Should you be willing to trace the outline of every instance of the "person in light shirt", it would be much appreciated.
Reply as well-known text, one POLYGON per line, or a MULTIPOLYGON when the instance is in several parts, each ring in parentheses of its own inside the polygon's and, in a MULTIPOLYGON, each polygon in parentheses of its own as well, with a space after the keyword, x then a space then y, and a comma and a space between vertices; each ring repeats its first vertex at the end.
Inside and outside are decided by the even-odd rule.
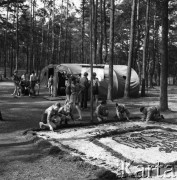
POLYGON ((52 131, 58 126, 55 123, 55 117, 58 116, 58 112, 61 106, 59 102, 57 102, 57 103, 51 106, 45 110, 42 116, 41 121, 40 123, 39 121, 39 125, 40 129, 48 129, 52 131))
POLYGON ((30 76, 30 86, 32 95, 35 95, 35 86, 37 78, 34 71, 32 71, 32 74, 30 76))

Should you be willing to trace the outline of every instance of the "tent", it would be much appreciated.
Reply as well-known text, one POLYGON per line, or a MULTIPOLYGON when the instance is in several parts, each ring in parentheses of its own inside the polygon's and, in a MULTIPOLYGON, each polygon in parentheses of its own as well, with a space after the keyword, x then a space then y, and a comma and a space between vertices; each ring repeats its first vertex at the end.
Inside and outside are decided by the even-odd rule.
POLYGON ((50 75, 53 75, 54 77, 54 72, 56 68, 57 64, 51 64, 43 68, 40 74, 40 82, 42 85, 46 85, 47 87, 48 78, 49 80, 50 75))
MULTIPOLYGON (((54 96, 60 96, 65 95, 65 90, 64 92, 65 86, 66 74, 71 74, 76 76, 80 74, 83 76, 84 72, 88 72, 88 79, 90 79, 90 64, 62 64, 58 65, 50 65, 44 68, 41 72, 41 82, 46 84, 48 79, 51 74, 54 76, 54 96)), ((113 98, 115 99, 119 97, 122 97, 124 94, 125 81, 127 72, 127 66, 123 65, 114 65, 113 68, 113 98)), ((105 99, 107 96, 108 89, 109 75, 109 65, 97 64, 99 65, 93 65, 93 72, 97 72, 97 78, 98 78, 100 82, 99 93, 100 98, 104 97, 105 99)), ((134 97, 138 96, 139 92, 139 78, 136 72, 132 68, 131 72, 130 89, 130 96, 134 97)))

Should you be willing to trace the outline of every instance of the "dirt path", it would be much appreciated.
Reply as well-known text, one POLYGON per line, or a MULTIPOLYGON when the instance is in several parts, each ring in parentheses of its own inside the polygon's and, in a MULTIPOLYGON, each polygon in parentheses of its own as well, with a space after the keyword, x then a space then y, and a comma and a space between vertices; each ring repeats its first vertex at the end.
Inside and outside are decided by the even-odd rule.
MULTIPOLYGON (((52 147, 47 143, 42 143, 35 140, 33 136, 24 136, 23 134, 24 130, 38 127, 38 123, 43 110, 55 102, 53 101, 49 101, 43 98, 43 96, 47 95, 47 89, 43 88, 39 97, 32 98, 28 97, 13 98, 10 94, 12 94, 13 90, 13 84, 10 82, 0 82, 0 109, 2 113, 3 117, 5 121, 0 121, 0 179, 5 180, 10 180, 21 179, 25 180, 27 179, 32 180, 45 179, 54 180, 52 179, 61 180, 70 179, 110 179, 111 175, 107 178, 106 176, 102 177, 99 173, 100 170, 88 164, 83 163, 80 159, 76 161, 71 158, 70 159, 70 155, 61 151, 58 156, 54 156, 50 154, 52 147)), ((120 99, 117 101, 124 103, 129 107, 131 112, 135 115, 140 115, 138 111, 140 105, 144 104, 149 105, 158 104, 158 95, 159 91, 157 89, 150 91, 156 95, 150 97, 126 100, 120 99)), ((176 96, 177 88, 172 87, 170 92, 171 92, 169 100, 170 107, 176 110, 177 105, 176 96)), ((166 121, 176 122, 177 118, 177 112, 168 112, 163 113, 166 117, 166 121)), ((114 103, 109 104, 110 110, 113 115, 114 112, 114 103)), ((89 119, 89 112, 84 112, 84 115, 87 116, 86 121, 90 120, 89 119)))
POLYGON ((78 168, 78 164, 66 158, 64 159, 65 156, 62 156, 62 158, 54 157, 49 154, 51 148, 49 144, 46 147, 45 143, 41 145, 39 142, 34 140, 34 137, 27 137, 23 135, 24 130, 38 127, 39 120, 43 110, 55 102, 51 101, 48 101, 42 97, 47 93, 46 89, 43 89, 40 96, 35 98, 27 97, 14 98, 10 95, 13 91, 13 84, 10 82, 0 82, 0 108, 3 117, 5 121, 0 121, 0 174, 1 180, 23 180, 30 179, 28 180, 49 179, 63 180, 66 179, 86 179, 92 175, 92 171, 88 171, 89 167, 82 167, 78 168))

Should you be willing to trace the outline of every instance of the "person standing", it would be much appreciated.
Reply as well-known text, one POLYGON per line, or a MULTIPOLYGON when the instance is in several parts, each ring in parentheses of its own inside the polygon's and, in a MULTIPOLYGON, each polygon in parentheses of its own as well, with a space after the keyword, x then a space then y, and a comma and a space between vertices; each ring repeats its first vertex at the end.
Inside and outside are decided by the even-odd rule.
POLYGON ((12 80, 14 81, 14 85, 15 87, 14 91, 12 95, 15 97, 19 95, 19 91, 20 79, 18 76, 18 71, 16 70, 14 70, 14 75, 13 73, 12 80))
MULTIPOLYGON (((32 93, 33 97, 35 94, 35 87, 36 81, 37 79, 34 71, 32 71, 32 74, 30 76, 30 86, 32 93)), ((30 97, 30 94, 29 95, 30 97)))
POLYGON ((81 96, 80 94, 81 100, 80 98, 81 104, 81 108, 86 109, 87 109, 88 94, 88 90, 90 86, 90 84, 87 77, 88 77, 88 73, 86 72, 85 72, 83 77, 80 78, 80 84, 83 88, 81 92, 81 96))
POLYGON ((71 78, 69 73, 67 76, 67 79, 65 81, 65 85, 66 89, 65 87, 66 98, 66 102, 69 102, 70 101, 71 91, 71 78))
POLYGON ((79 118, 76 120, 82 120, 82 115, 79 105, 79 96, 83 88, 80 84, 81 83, 78 83, 76 78, 73 76, 71 79, 71 91, 70 102, 73 103, 73 107, 75 107, 79 115, 79 118))
POLYGON ((99 88, 100 84, 98 78, 95 76, 97 75, 94 71, 93 74, 93 87, 92 91, 93 93, 93 97, 96 103, 96 106, 98 106, 98 102, 99 88))
POLYGON ((53 96, 53 82, 54 84, 53 80, 54 82, 53 77, 51 74, 48 80, 48 84, 49 92, 50 96, 53 96))

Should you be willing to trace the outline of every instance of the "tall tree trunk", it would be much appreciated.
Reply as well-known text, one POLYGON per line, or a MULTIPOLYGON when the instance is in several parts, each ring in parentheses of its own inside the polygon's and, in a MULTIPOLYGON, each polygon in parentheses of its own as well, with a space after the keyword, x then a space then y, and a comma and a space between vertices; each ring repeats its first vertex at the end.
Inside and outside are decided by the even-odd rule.
POLYGON ((106 20, 106 0, 104 0, 103 6, 104 20, 104 42, 105 50, 104 63, 107 63, 108 50, 107 43, 107 33, 106 20))
POLYGON ((156 56, 156 42, 157 36, 157 32, 156 28, 157 30, 156 19, 156 3, 154 3, 154 13, 155 11, 153 19, 154 22, 153 25, 153 50, 152 57, 152 61, 150 65, 150 74, 149 85, 152 89, 153 85, 153 78, 155 70, 156 56))
POLYGON ((33 63, 33 0, 31 0, 31 7, 29 8, 31 8, 30 23, 31 27, 30 28, 30 52, 29 50, 30 54, 29 52, 30 63, 29 61, 30 65, 30 69, 29 67, 30 73, 31 73, 33 66, 32 68, 33 64, 32 61, 33 63))
POLYGON ((46 63, 48 66, 51 62, 51 60, 50 57, 51 59, 50 52, 50 24, 48 21, 47 32, 47 56, 46 63))
POLYGON ((52 41, 51 54, 51 60, 52 64, 56 63, 54 61, 55 58, 54 57, 54 49, 55 43, 54 45, 55 41, 55 37, 53 36, 55 36, 54 31, 54 25, 55 11, 55 0, 53 0, 53 4, 52 15, 52 28, 51 26, 52 30, 52 41))
POLYGON ((93 6, 94 0, 90 0, 90 56, 91 72, 91 92, 90 90, 91 96, 91 123, 93 120, 93 91, 92 93, 93 86, 93 75, 92 77, 93 71, 93 59, 92 55, 93 51, 92 47, 93 41, 92 37, 93 31, 93 8, 92 10, 93 6))
POLYGON ((94 15, 93 17, 94 21, 94 27, 93 25, 94 31, 94 44, 92 45, 94 45, 93 49, 94 47, 93 55, 93 59, 95 64, 97 64, 97 16, 98 12, 97 14, 98 8, 98 0, 96 0, 95 5, 93 3, 94 15))
POLYGON ((33 44, 32 47, 33 48, 32 53, 32 67, 34 71, 35 67, 35 61, 36 53, 35 55, 36 51, 35 53, 36 49, 35 44, 36 38, 34 37, 35 35, 34 30, 35 32, 35 12, 36 0, 33 0, 33 16, 32 31, 32 41, 33 39, 32 44, 33 44))
POLYGON ((167 90, 168 86, 167 82, 168 74, 168 0, 163 0, 162 5, 162 39, 161 59, 161 63, 162 63, 161 67, 161 71, 160 88, 160 107, 163 111, 168 109, 168 99, 167 90))
POLYGON ((18 20, 19 22, 18 17, 18 12, 19 14, 18 10, 19 12, 19 7, 18 0, 17 0, 16 5, 16 60, 15 69, 18 70, 18 65, 19 51, 19 44, 18 29, 18 20))
POLYGON ((137 44, 136 55, 136 59, 135 57, 136 61, 138 70, 138 75, 140 79, 140 83, 141 81, 141 70, 140 55, 140 0, 137 0, 137 44))
MULTIPOLYGON (((58 45, 58 63, 61 63, 61 36, 63 23, 62 22, 62 17, 60 20, 60 28, 59 32, 58 45)), ((60 6, 62 6, 61 10, 61 14, 63 14, 63 0, 62 1, 62 5, 60 6)))
POLYGON ((85 62, 84 57, 84 44, 85 30, 85 0, 82 0, 82 40, 81 55, 81 62, 84 63, 85 62))
POLYGON ((27 47, 26 54, 27 61, 26 70, 28 74, 29 68, 29 46, 27 42, 27 46, 26 49, 27 47))
POLYGON ((136 4, 136 0, 133 0, 132 8, 131 19, 131 25, 130 40, 129 53, 128 60, 127 75, 126 77, 125 84, 124 97, 126 98, 130 97, 130 86, 131 74, 131 70, 133 58, 133 54, 134 40, 135 23, 135 17, 136 13, 135 15, 136 4))
POLYGON ((102 56, 103 42, 103 6, 102 8, 103 5, 102 0, 100 0, 100 35, 99 46, 98 51, 99 63, 102 64, 103 62, 102 56))
POLYGON ((68 5, 69 1, 67 0, 67 6, 66 17, 65 24, 66 22, 65 33, 65 44, 64 57, 64 63, 68 62, 67 61, 67 48, 68 42, 67 44, 68 38, 68 5))
MULTIPOLYGON (((41 39, 42 37, 41 42, 41 46, 40 59, 40 66, 42 63, 43 58, 44 44, 44 24, 45 20, 46 19, 42 18, 41 27, 41 39)), ((44 3, 44 10, 45 8, 45 1, 44 3)), ((43 63, 43 65, 44 65, 44 64, 43 63)), ((46 64, 45 65, 46 67, 46 64)))
POLYGON ((8 52, 7 43, 8 45, 7 39, 7 35, 8 21, 9 7, 9 0, 7 0, 7 10, 6 19, 6 23, 5 38, 5 44, 4 42, 5 46, 5 51, 3 52, 5 52, 4 67, 4 76, 6 79, 6 72, 7 74, 6 70, 7 72, 7 66, 8 52))
POLYGON ((112 100, 113 98, 113 68, 114 52, 114 10, 115 6, 114 4, 114 0, 111 0, 110 16, 110 41, 109 46, 110 54, 109 58, 110 56, 109 61, 109 76, 108 91, 107 98, 108 100, 112 100))
POLYGON ((142 81, 141 96, 144 97, 145 95, 145 88, 146 82, 145 84, 146 76, 146 67, 147 51, 148 42, 149 30, 149 14, 150 4, 150 0, 147 0, 146 16, 145 23, 145 35, 144 39, 143 52, 143 58, 142 73, 142 81))

